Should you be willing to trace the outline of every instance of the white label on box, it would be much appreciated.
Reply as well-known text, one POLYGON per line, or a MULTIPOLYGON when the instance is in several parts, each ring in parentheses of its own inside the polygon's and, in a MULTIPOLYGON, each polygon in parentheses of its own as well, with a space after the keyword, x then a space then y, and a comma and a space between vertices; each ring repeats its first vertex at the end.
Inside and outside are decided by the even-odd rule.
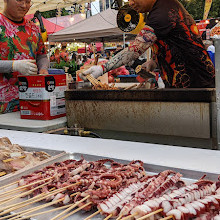
POLYGON ((49 92, 44 89, 46 88, 43 88, 29 87, 26 92, 19 92, 19 99, 24 100, 50 100, 51 95, 52 96, 55 96, 57 98, 63 98, 64 96, 64 91, 66 90, 66 86, 57 86, 53 92, 49 92))
POLYGON ((59 99, 56 99, 56 106, 54 106, 50 105, 50 116, 54 116, 64 114, 66 113, 65 104, 65 99, 63 98, 59 99))
POLYGON ((31 111, 29 110, 21 110, 20 113, 22 115, 31 115, 31 111))
POLYGON ((56 100, 56 96, 51 96, 50 99, 50 106, 53 107, 57 105, 56 100))

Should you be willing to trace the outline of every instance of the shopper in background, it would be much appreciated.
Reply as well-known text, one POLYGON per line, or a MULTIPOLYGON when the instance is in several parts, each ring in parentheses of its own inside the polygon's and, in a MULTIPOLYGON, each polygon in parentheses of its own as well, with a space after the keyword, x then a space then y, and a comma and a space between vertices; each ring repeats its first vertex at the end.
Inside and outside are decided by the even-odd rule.
POLYGON ((86 53, 87 58, 91 58, 91 54, 88 50, 86 53))
POLYGON ((117 45, 116 49, 114 53, 114 56, 119 53, 119 52, 123 50, 122 46, 121 45, 117 45))
POLYGON ((69 61, 69 53, 67 51, 66 46, 62 46, 60 54, 60 56, 62 59, 63 60, 67 62, 69 61))
POLYGON ((55 60, 59 65, 60 61, 60 51, 57 47, 55 50, 55 60))
POLYGON ((76 63, 77 57, 76 55, 73 51, 72 56, 72 61, 73 59, 76 63))
POLYGON ((76 59, 77 69, 79 70, 83 63, 82 61, 83 61, 82 55, 78 54, 76 59))
POLYGON ((87 60, 87 56, 85 55, 83 55, 82 64, 84 64, 87 60))
POLYGON ((19 110, 18 93, 18 82, 17 75, 21 74, 26 75, 30 75, 39 73, 42 74, 48 74, 48 70, 47 72, 49 62, 46 54, 46 50, 39 29, 33 22, 28 20, 23 16, 27 13, 31 6, 31 0, 4 0, 4 6, 3 13, 0 13, 0 113, 10 112, 19 110))
POLYGON ((133 60, 137 59, 142 54, 150 47, 152 47, 154 54, 153 61, 148 61, 146 65, 150 65, 151 62, 155 62, 159 64, 160 72, 166 87, 173 88, 203 88, 215 87, 215 73, 213 64, 203 44, 197 27, 195 22, 189 13, 185 9, 181 3, 177 0, 129 0, 129 5, 135 10, 140 13, 148 13, 146 25, 137 36, 133 44, 115 55, 111 60, 101 66, 94 66, 82 73, 81 78, 86 79, 86 75, 91 74, 96 78, 100 76, 104 73, 127 64, 133 60))
POLYGON ((208 45, 207 52, 208 52, 211 59, 214 65, 215 65, 215 46, 213 45, 213 41, 210 40, 208 43, 208 45))
POLYGON ((112 58, 111 56, 111 52, 110 51, 106 51, 106 59, 108 60, 112 58))

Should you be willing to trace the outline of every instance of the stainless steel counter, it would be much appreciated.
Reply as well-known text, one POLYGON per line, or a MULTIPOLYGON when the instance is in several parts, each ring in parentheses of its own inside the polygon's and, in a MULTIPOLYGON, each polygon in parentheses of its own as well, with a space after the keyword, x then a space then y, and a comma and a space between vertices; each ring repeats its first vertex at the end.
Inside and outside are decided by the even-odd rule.
POLYGON ((77 137, 60 135, 47 134, 27 132, 7 130, 0 129, 0 137, 6 136, 10 139, 12 143, 16 143, 25 146, 58 150, 62 150, 73 153, 91 154, 99 156, 108 157, 125 160, 129 160, 138 159, 147 164, 156 164, 160 166, 179 168, 213 173, 220 174, 220 151, 216 151, 210 150, 171 146, 152 144, 132 142, 101 139, 77 137))

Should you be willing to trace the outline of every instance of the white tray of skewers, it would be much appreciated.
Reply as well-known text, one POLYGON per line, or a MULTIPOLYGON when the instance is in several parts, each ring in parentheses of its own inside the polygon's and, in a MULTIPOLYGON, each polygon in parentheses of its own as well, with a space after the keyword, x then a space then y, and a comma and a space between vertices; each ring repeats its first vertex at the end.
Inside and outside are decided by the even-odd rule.
POLYGON ((116 160, 112 158, 104 158, 94 155, 83 155, 75 153, 76 154, 67 154, 52 161, 42 162, 41 166, 32 170, 25 172, 22 178, 14 177, 13 182, 0 188, 0 220, 8 219, 61 220, 65 219, 70 220, 92 219, 96 220, 103 219, 116 219, 120 220, 133 219, 190 219, 219 219, 220 203, 220 183, 218 180, 218 174, 208 173, 205 178, 204 173, 196 171, 165 167, 149 164, 145 164, 140 161, 132 161, 116 160))

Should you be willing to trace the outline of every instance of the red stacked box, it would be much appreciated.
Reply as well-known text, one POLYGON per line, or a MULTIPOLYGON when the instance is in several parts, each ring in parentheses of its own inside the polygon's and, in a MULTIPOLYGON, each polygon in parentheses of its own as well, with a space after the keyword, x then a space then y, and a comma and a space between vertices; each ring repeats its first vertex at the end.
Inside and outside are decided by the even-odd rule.
POLYGON ((19 93, 20 111, 20 115, 22 119, 48 120, 49 120, 65 116, 66 115, 65 106, 65 101, 64 92, 66 89, 66 74, 60 75, 41 75, 23 76, 19 76, 19 93))

